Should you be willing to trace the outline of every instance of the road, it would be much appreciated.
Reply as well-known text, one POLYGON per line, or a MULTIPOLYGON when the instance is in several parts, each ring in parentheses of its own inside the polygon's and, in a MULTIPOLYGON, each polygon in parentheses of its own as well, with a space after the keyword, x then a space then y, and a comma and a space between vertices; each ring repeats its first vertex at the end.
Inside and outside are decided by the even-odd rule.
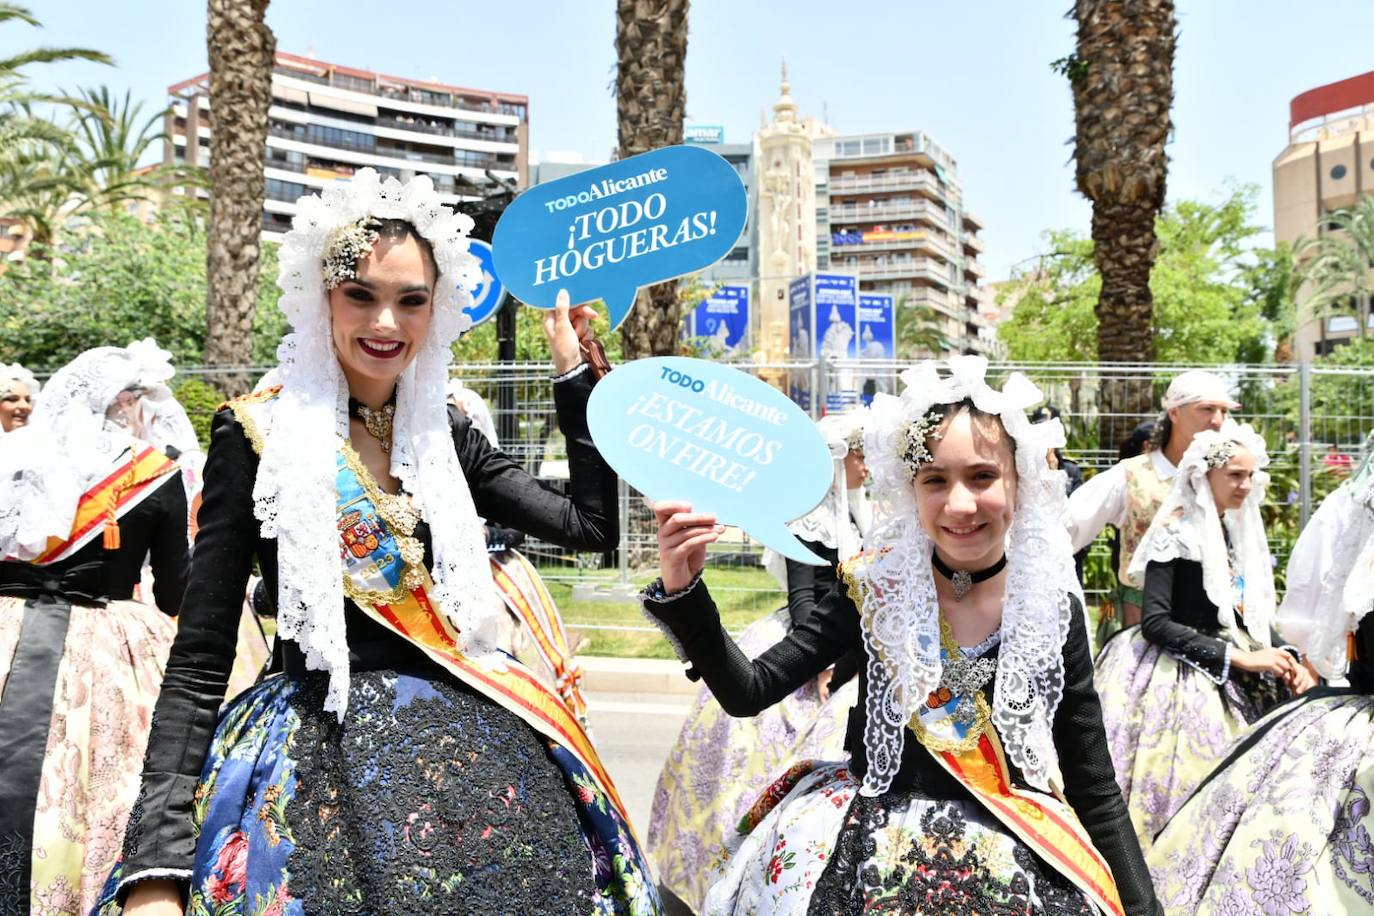
MULTIPOLYGON (((641 694, 589 692, 587 696, 589 719, 601 757, 614 780, 642 842, 647 832, 654 788, 664 759, 676 739, 693 698, 683 694, 641 694)), ((676 901, 665 900, 665 913, 669 916, 690 916, 691 911, 676 901)))

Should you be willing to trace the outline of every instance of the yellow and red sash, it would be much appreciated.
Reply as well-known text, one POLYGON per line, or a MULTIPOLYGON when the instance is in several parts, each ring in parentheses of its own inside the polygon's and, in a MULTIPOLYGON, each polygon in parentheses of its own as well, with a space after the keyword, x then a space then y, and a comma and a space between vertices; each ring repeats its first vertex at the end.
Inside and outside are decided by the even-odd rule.
POLYGON ((512 548, 490 556, 490 563, 494 580, 505 604, 522 622, 531 635, 537 651, 553 675, 558 694, 585 726, 587 705, 580 689, 582 672, 575 662, 557 607, 537 570, 524 555, 512 548))
POLYGON ((1096 849, 1072 809, 1058 798, 1014 786, 1001 744, 991 725, 986 725, 974 748, 962 751, 930 751, 945 769, 970 791, 975 799, 1034 852, 1082 891, 1100 912, 1111 916, 1125 915, 1110 867, 1096 849))
POLYGON ((31 562, 37 565, 46 565, 65 559, 86 545, 95 537, 103 534, 105 547, 110 550, 119 548, 119 532, 117 520, 144 500, 157 488, 153 485, 161 478, 177 469, 177 465, 163 453, 150 444, 135 441, 130 455, 101 480, 85 492, 79 500, 72 529, 66 538, 50 538, 44 552, 31 562))

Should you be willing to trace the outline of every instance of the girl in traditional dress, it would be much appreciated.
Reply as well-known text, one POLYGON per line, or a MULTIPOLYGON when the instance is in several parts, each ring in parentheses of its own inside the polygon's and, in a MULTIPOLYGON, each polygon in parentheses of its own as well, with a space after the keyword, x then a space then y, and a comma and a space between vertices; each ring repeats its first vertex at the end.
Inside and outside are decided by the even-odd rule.
POLYGON ((155 392, 174 371, 164 360, 142 360, 123 348, 104 347, 84 352, 52 377, 30 423, 7 434, 0 454, 0 574, 0 914, 84 914, 90 910, 118 853, 138 782, 150 721, 186 580, 188 557, 186 496, 177 466, 158 449, 133 435, 130 421, 145 393, 155 392), (150 558, 154 582, 144 604, 132 600, 145 559, 150 558))
POLYGON ((592 383, 579 354, 591 310, 561 304, 544 321, 555 363, 554 400, 568 445, 572 496, 542 487, 465 422, 451 422, 443 404, 450 343, 465 329, 476 263, 466 252, 471 220, 446 209, 426 176, 402 183, 365 169, 317 197, 305 197, 280 252, 282 308, 294 329, 280 348, 281 386, 238 400, 215 416, 193 567, 144 768, 142 795, 128 827, 123 862, 103 911, 116 912, 125 896, 129 914, 232 912, 361 914, 653 912, 658 903, 613 785, 571 710, 521 664, 491 648, 492 623, 504 612, 493 586, 478 513, 571 548, 603 550, 616 542, 615 477, 591 444, 584 414, 592 383), (268 678, 216 714, 233 659, 234 631, 254 558, 276 605, 281 676, 268 678))
POLYGON ((1312 684, 1312 677, 1271 629, 1276 609, 1271 560, 1259 511, 1267 481, 1265 443, 1248 425, 1228 421, 1221 431, 1198 432, 1186 452, 1169 493, 1132 559, 1131 574, 1145 576, 1142 624, 1121 631, 1108 641, 1097 658, 1095 681, 1105 709, 1107 733, 1118 778, 1142 847, 1147 850, 1153 837, 1224 754, 1233 737, 1277 703, 1312 684))
POLYGON ((1300 536, 1289 562, 1290 590, 1280 615, 1281 626, 1304 647, 1307 659, 1329 683, 1272 712, 1241 738, 1158 836, 1148 859, 1170 913, 1332 914, 1369 912, 1374 909, 1374 650, 1374 482, 1369 463, 1325 500, 1300 536))
POLYGON ((1000 393, 986 385, 984 358, 954 357, 944 378, 930 362, 904 373, 902 397, 876 395, 864 430, 865 456, 873 477, 875 520, 862 557, 846 566, 839 586, 785 639, 751 662, 725 634, 701 575, 706 546, 720 534, 713 517, 676 502, 657 507, 663 578, 645 591, 645 604, 731 715, 752 715, 777 702, 853 648, 866 648, 857 705, 849 722, 850 763, 800 763, 765 793, 739 826, 748 831, 707 896, 706 913, 1157 913, 1158 907, 1109 761, 1068 535, 1061 524, 1066 494, 1062 473, 1047 467, 1047 451, 1064 443, 1056 421, 1031 426, 1025 413, 1041 396, 1025 377, 1014 374, 1000 393))
POLYGON ((40 388, 39 384, 32 374, 18 363, 0 366, 0 434, 10 432, 27 424, 40 388))
MULTIPOLYGON (((802 737, 827 760, 842 757, 845 725, 853 699, 828 703, 831 691, 837 691, 856 674, 861 653, 853 652, 776 704, 753 718, 730 718, 704 684, 662 769, 656 786, 647 843, 661 883, 694 909, 700 909, 714 869, 723 861, 727 841, 735 836, 737 824, 762 791, 792 763, 802 737)), ((830 450, 834 467, 831 489, 816 509, 788 527, 827 566, 814 566, 789 560, 770 550, 765 552, 765 565, 788 593, 788 604, 744 629, 737 645, 752 658, 780 641, 810 615, 838 581, 839 564, 859 553, 862 537, 859 520, 868 521, 868 506, 862 487, 866 472, 863 461, 862 411, 822 417, 817 425, 830 450)))

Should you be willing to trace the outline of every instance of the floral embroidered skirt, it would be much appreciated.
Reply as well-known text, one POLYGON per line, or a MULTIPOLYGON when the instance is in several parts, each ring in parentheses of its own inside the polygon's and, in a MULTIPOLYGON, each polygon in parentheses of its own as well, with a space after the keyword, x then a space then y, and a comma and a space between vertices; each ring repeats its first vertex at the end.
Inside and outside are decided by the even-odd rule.
POLYGON ((1095 663, 1094 683, 1101 700, 1107 739, 1117 777, 1142 849, 1148 853, 1152 840, 1226 752, 1233 739, 1266 710, 1266 703, 1233 676, 1220 686, 1201 671, 1181 661, 1145 639, 1138 625, 1121 631, 1107 642, 1095 663))
MULTIPOLYGON (((822 704, 813 680, 758 716, 738 719, 726 714, 704 685, 660 773, 654 796, 646 845, 661 883, 694 909, 699 909, 714 871, 723 861, 727 840, 735 836, 737 824, 762 791, 794 761, 812 758, 841 759, 848 711, 857 701, 857 678, 822 704)), ((752 659, 783 639, 789 630, 789 615, 785 607, 748 626, 737 643, 752 659)))
POLYGON ((137 795, 151 717, 175 629, 174 621, 156 610, 136 602, 114 602, 103 608, 52 601, 0 596, 0 779, 4 784, 4 819, 19 828, 0 831, 0 914, 83 914, 89 911, 121 849, 126 822, 137 795))
POLYGON ((710 916, 782 914, 1055 914, 1090 914, 1094 912, 1083 893, 1038 858, 973 800, 934 800, 913 792, 890 792, 873 799, 859 795, 860 782, 845 765, 810 761, 796 764, 764 793, 742 821, 730 858, 708 892, 703 912, 710 916))
POLYGON ((1239 741, 1227 759, 1160 833, 1148 857, 1158 896, 1170 914, 1324 914, 1374 912, 1374 697, 1345 690, 1318 690, 1275 710, 1239 741))
MULTIPOLYGON (((192 816, 197 836, 187 916, 346 914, 651 914, 659 911, 655 888, 631 831, 578 763, 507 710, 448 677, 375 671, 352 674, 345 721, 322 709, 327 683, 324 675, 270 677, 231 703, 221 719, 196 792, 192 816)), ((101 914, 120 912, 107 898, 101 914)))

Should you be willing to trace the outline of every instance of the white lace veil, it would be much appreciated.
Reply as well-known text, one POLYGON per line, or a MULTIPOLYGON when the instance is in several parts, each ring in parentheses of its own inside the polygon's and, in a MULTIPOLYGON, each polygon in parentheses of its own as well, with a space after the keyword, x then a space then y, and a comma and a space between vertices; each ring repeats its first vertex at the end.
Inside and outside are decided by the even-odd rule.
POLYGON ((1227 420, 1220 431, 1206 430, 1196 435, 1184 455, 1171 488, 1134 555, 1128 572, 1143 579, 1148 563, 1184 559, 1200 562, 1203 569, 1203 585, 1207 598, 1218 607, 1218 624, 1237 638, 1241 634, 1242 622, 1236 613, 1238 602, 1243 606, 1243 629, 1264 647, 1270 645, 1276 605, 1273 569, 1260 511, 1269 477, 1264 469, 1270 464, 1265 443, 1250 425, 1227 420), (1254 457, 1255 469, 1253 488, 1242 507, 1219 515, 1207 478, 1209 455, 1216 455, 1229 444, 1243 447, 1254 457), (1237 566, 1234 572, 1244 578, 1244 592, 1237 595, 1225 541, 1228 534, 1237 566))
POLYGON ((172 365, 156 353, 113 347, 100 347, 85 351, 51 377, 28 425, 9 433, 0 454, 0 478, 7 482, 0 490, 0 555, 30 560, 42 553, 49 537, 65 537, 70 533, 81 494, 109 473, 110 465, 131 446, 132 433, 106 419, 106 411, 122 391, 136 388, 154 394, 175 373, 172 365))
MULTIPOLYGON (((817 421, 817 427, 830 452, 833 472, 831 487, 818 505, 806 515, 789 523, 787 527, 799 539, 820 543, 837 551, 841 563, 852 557, 862 548, 862 535, 870 513, 866 495, 862 487, 848 490, 844 462, 851 449, 851 437, 861 433, 867 409, 859 408, 839 413, 829 414, 817 421)), ((762 564, 786 592, 788 588, 785 558, 769 547, 764 553, 762 564)))
POLYGON ((342 716, 347 704, 349 666, 336 524, 336 454, 348 434, 347 386, 334 351, 322 259, 332 233, 366 217, 406 220, 431 244, 438 272, 429 332, 415 360, 399 377, 390 470, 419 506, 433 536, 434 601, 460 633, 462 651, 476 659, 490 655, 491 645, 483 633, 500 617, 480 523, 451 439, 444 402, 451 343, 471 325, 463 310, 471 303, 470 291, 480 279, 467 243, 472 220, 443 206, 428 177, 418 176, 405 183, 361 168, 350 181, 333 184, 317 196, 304 196, 280 250, 280 305, 293 330, 278 348, 280 395, 269 406, 263 451, 252 497, 263 537, 278 539, 278 635, 298 642, 309 668, 330 674, 325 708, 342 716))
POLYGON ((906 423, 923 418, 933 407, 969 400, 982 411, 997 417, 1014 442, 1018 480, 1013 518, 1007 537, 1007 574, 999 656, 992 708, 994 724, 1009 756, 1032 786, 1046 790, 1061 779, 1051 728, 1064 689, 1063 648, 1069 629, 1074 598, 1083 603, 1068 536, 1061 520, 1066 504, 1064 472, 1048 467, 1047 452, 1064 445, 1063 427, 1057 419, 1032 425, 1025 412, 1043 399, 1038 388, 1019 372, 1011 375, 1000 393, 986 384, 987 361, 980 356, 951 357, 943 377, 932 360, 903 372, 901 396, 876 394, 865 429, 865 458, 873 478, 874 522, 864 541, 867 562, 858 565, 856 579, 863 587, 862 627, 867 651, 868 693, 864 739, 869 765, 862 792, 873 797, 887 790, 899 769, 908 723, 942 679, 939 613, 931 562, 933 546, 921 525, 909 471, 901 455, 906 423))

